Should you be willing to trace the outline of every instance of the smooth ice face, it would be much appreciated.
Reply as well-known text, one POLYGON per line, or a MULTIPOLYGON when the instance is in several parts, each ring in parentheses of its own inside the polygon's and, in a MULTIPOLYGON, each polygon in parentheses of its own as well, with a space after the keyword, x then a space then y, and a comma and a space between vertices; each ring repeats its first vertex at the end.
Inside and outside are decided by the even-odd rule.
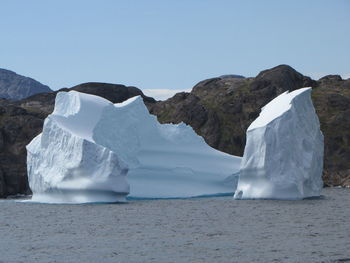
POLYGON ((299 199, 310 197, 319 196, 322 187, 323 151, 324 146, 323 141, 323 136, 320 130, 319 121, 311 100, 311 88, 303 88, 290 93, 286 92, 277 97, 265 106, 259 116, 249 127, 247 131, 247 140, 241 165, 239 181, 235 195, 235 199, 299 199))
POLYGON ((74 91, 57 93, 54 112, 45 120, 42 134, 38 135, 27 147, 28 155, 27 159, 29 183, 33 193, 33 200, 44 202, 71 202, 75 203, 90 202, 112 202, 122 200, 128 192, 131 198, 160 198, 189 197, 232 193, 236 187, 240 162, 241 158, 222 153, 208 146, 202 138, 196 134, 191 127, 184 124, 159 124, 155 116, 150 115, 141 97, 134 97, 122 103, 113 104, 103 98, 74 91))

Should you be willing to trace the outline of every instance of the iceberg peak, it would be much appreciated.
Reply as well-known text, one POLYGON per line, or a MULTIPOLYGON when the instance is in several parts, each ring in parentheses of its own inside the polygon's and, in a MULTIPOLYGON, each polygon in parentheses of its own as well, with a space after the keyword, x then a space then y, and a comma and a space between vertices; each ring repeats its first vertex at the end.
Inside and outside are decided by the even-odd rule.
POLYGON ((248 131, 257 128, 262 127, 273 121, 277 118, 284 114, 286 112, 291 109, 293 101, 298 95, 303 93, 309 91, 310 93, 312 88, 308 87, 307 88, 303 88, 296 90, 292 92, 286 91, 271 101, 263 107, 260 114, 258 118, 252 122, 248 128, 248 131))
POLYGON ((258 198, 269 199, 299 199, 310 197, 319 196, 322 187, 323 151, 323 136, 320 130, 320 124, 311 100, 311 88, 303 88, 289 93, 286 92, 277 97, 266 105, 259 116, 250 126, 247 131, 247 139, 243 157, 240 169, 240 174, 237 189, 234 197, 237 199, 254 199, 258 198))

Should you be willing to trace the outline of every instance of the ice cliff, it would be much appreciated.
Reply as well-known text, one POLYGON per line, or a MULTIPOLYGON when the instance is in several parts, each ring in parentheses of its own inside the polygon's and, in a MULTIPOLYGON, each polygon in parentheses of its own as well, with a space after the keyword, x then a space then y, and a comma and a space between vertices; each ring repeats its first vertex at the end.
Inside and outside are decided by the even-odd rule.
POLYGON ((159 124, 155 116, 150 115, 141 97, 135 97, 119 104, 114 104, 100 97, 74 91, 57 93, 54 112, 46 118, 42 133, 33 139, 27 146, 27 163, 29 183, 33 193, 33 201, 61 203, 112 202, 123 200, 127 194, 134 198, 161 198, 188 197, 232 193, 236 187, 238 174, 241 158, 229 155, 216 150, 207 145, 203 139, 195 133, 191 127, 184 124, 159 124))
POLYGON ((241 165, 238 185, 235 194, 235 199, 253 199, 257 198, 270 199, 300 199, 308 197, 319 196, 323 184, 321 179, 323 166, 323 136, 320 130, 319 121, 311 100, 311 88, 303 88, 289 93, 286 92, 275 98, 263 108, 259 116, 249 127, 247 131, 247 140, 241 165))

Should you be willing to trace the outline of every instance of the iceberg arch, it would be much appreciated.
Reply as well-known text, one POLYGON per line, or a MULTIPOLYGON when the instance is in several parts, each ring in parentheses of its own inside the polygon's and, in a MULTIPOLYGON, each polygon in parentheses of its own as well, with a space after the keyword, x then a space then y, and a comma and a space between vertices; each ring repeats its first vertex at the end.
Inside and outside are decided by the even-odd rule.
POLYGON ((33 193, 32 201, 60 203, 115 202, 124 200, 127 195, 132 198, 179 198, 233 193, 237 185, 238 175, 241 158, 217 151, 206 144, 203 138, 197 135, 190 126, 183 124, 160 124, 155 117, 149 113, 140 96, 134 97, 122 103, 114 104, 100 97, 74 91, 57 93, 54 112, 45 119, 43 132, 33 139, 27 146, 27 163, 29 183, 33 193))

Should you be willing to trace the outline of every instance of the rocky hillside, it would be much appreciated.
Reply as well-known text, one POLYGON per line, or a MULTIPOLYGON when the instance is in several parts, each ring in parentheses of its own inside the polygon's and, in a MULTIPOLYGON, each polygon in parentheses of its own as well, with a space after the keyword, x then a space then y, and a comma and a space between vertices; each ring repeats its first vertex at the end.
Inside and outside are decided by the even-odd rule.
POLYGON ((22 99, 38 93, 51 92, 50 88, 33 79, 19 75, 14 72, 4 69, 0 69, 0 98, 15 100, 22 99))
POLYGON ((150 112, 158 116, 159 121, 163 123, 178 123, 182 121, 192 126, 198 134, 202 135, 208 144, 215 148, 228 153, 242 156, 245 143, 245 133, 248 126, 259 114, 261 107, 278 95, 288 90, 293 90, 303 87, 313 87, 313 101, 320 119, 321 127, 325 137, 325 167, 324 180, 327 185, 337 185, 350 186, 350 79, 342 80, 340 76, 327 76, 317 81, 303 75, 286 65, 281 65, 274 68, 263 71, 254 78, 245 78, 234 76, 228 76, 209 79, 199 82, 193 89, 191 93, 179 93, 165 101, 156 103, 150 107, 150 112))
POLYGON ((325 165, 324 182, 328 185, 340 185, 350 187, 350 79, 342 80, 340 76, 336 75, 330 75, 320 79, 313 91, 313 101, 319 117, 321 125, 321 129, 324 133, 325 145, 325 165))
MULTIPOLYGON (((293 90, 306 86, 313 86, 313 101, 317 111, 325 138, 325 166, 324 181, 326 185, 335 185, 350 186, 350 79, 342 80, 340 76, 327 76, 317 81, 311 79, 297 72, 289 66, 283 65, 263 71, 253 79, 235 75, 227 75, 199 82, 193 89, 191 93, 179 93, 167 100, 157 102, 153 99, 143 95, 142 91, 134 87, 102 83, 85 83, 66 90, 75 90, 101 96, 115 103, 121 102, 136 95, 142 96, 151 113, 157 115, 160 122, 164 123, 169 122, 178 123, 182 121, 192 126, 196 132, 204 137, 208 144, 220 150, 231 154, 242 155, 244 150, 246 129, 258 115, 262 106, 278 95, 287 90, 293 90)), ((0 99, 0 197, 17 194, 26 194, 30 193, 27 180, 26 165, 26 153, 25 146, 42 130, 43 120, 52 112, 57 91, 35 95, 28 98, 16 101, 0 99)))
MULTIPOLYGON (((26 165, 26 151, 25 147, 35 136, 41 132, 44 118, 53 111, 55 97, 57 92, 52 92, 38 94, 23 100, 15 101, 9 101, 4 99, 0 99, 0 197, 5 197, 10 195, 23 194, 29 194, 30 190, 28 185, 26 165)), ((155 103, 155 100, 144 95, 141 90, 134 87, 127 87, 122 85, 118 85, 102 83, 85 83, 66 90, 75 90, 87 93, 98 95, 108 99, 114 103, 118 103, 136 95, 141 95, 146 104, 155 103)))

